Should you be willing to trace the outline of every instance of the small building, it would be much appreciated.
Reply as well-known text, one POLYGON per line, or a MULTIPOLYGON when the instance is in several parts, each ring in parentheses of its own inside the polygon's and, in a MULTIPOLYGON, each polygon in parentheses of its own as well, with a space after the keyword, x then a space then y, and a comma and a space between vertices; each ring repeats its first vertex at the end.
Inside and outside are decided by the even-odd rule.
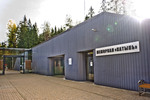
POLYGON ((66 79, 81 81, 85 81, 87 80, 92 81, 96 84, 113 87, 126 89, 133 90, 137 90, 138 86, 137 82, 142 79, 146 81, 146 82, 150 82, 150 58, 149 60, 150 54, 150 20, 147 19, 141 22, 129 16, 104 12, 82 23, 47 41, 32 48, 32 68, 35 73, 47 75, 64 75, 66 79))

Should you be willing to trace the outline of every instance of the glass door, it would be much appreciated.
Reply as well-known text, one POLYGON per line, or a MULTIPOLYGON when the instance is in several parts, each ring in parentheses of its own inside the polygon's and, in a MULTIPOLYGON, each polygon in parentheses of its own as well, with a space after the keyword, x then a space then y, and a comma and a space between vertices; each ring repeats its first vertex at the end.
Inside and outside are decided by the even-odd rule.
POLYGON ((92 81, 94 81, 94 70, 93 57, 93 52, 88 52, 86 55, 86 64, 87 76, 87 80, 92 81))
POLYGON ((53 61, 54 71, 54 75, 64 75, 64 57, 57 57, 56 58, 55 57, 53 61))

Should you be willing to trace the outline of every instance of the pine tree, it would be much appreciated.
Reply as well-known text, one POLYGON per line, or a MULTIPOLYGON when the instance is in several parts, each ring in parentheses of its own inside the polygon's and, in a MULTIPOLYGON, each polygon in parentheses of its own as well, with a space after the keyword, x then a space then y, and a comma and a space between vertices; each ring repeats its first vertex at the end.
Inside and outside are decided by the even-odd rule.
POLYGON ((102 12, 105 12, 106 11, 106 7, 105 3, 106 5, 106 0, 102 0, 102 2, 101 6, 102 12))
POLYGON ((44 36, 43 34, 40 34, 38 40, 39 38, 39 43, 41 43, 45 41, 44 36))
POLYGON ((61 29, 59 27, 57 33, 58 34, 60 34, 61 33, 61 29))
POLYGON ((27 20, 26 16, 24 16, 24 20, 22 22, 21 20, 18 26, 17 35, 17 39, 18 47, 21 48, 28 48, 28 42, 27 44, 28 38, 28 31, 27 20))
POLYGON ((26 40, 25 40, 27 44, 27 47, 30 48, 33 46, 32 42, 33 38, 34 38, 32 34, 33 30, 32 24, 30 18, 27 22, 27 27, 26 40))
POLYGON ((66 29, 69 29, 73 27, 72 22, 73 24, 71 17, 67 15, 66 16, 66 25, 65 23, 66 29))
POLYGON ((54 30, 54 34, 57 35, 57 27, 55 26, 54 30))
POLYGON ((38 43, 38 32, 37 23, 35 23, 32 27, 32 37, 31 35, 32 39, 32 44, 31 42, 32 46, 32 47, 37 45, 38 43))
POLYGON ((54 30, 55 29, 51 28, 51 36, 53 37, 55 35, 54 30))
POLYGON ((20 21, 19 26, 18 24, 17 37, 17 43, 19 48, 31 48, 36 45, 38 44, 38 30, 36 22, 33 26, 30 19, 28 21, 25 15, 23 21, 20 21))
POLYGON ((85 20, 88 20, 89 18, 89 16, 87 14, 85 17, 85 20))
POLYGON ((93 17, 94 13, 95 13, 93 8, 91 7, 93 6, 91 6, 87 15, 86 15, 84 20, 86 20, 93 17))
POLYGON ((92 9, 92 5, 89 10, 89 13, 88 14, 90 18, 92 18, 94 14, 95 13, 93 7, 92 9))
POLYGON ((60 31, 61 29, 61 33, 65 31, 64 30, 61 26, 60 31))
POLYGON ((100 12, 111 12, 121 14, 126 14, 131 12, 130 9, 127 13, 127 7, 126 9, 127 3, 130 8, 132 6, 132 2, 131 1, 121 0, 109 0, 105 1, 107 0, 102 0, 101 7, 100 8, 100 12))

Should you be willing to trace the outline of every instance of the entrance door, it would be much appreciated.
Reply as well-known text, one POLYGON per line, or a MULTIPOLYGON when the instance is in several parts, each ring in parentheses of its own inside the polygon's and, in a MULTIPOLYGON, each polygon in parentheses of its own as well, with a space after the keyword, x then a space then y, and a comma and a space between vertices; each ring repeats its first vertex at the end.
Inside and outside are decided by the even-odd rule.
POLYGON ((53 59, 53 63, 54 71, 54 75, 64 75, 64 57, 57 57, 53 59))
POLYGON ((94 70, 93 57, 93 52, 88 52, 86 55, 86 68, 87 72, 86 70, 87 74, 87 80, 92 81, 94 81, 94 70))

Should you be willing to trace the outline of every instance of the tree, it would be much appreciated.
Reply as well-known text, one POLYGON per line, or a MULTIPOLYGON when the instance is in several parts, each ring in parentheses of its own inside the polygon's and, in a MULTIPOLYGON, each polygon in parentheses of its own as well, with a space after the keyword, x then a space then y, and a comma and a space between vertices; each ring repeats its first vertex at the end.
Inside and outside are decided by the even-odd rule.
POLYGON ((57 35, 57 27, 55 26, 54 30, 54 34, 57 35))
POLYGON ((38 39, 38 32, 37 23, 35 23, 32 27, 32 37, 31 35, 32 40, 31 38, 32 42, 31 40, 32 47, 36 45, 37 45, 39 40, 38 39))
POLYGON ((51 33, 50 25, 49 22, 44 22, 43 26, 42 27, 43 31, 39 36, 39 43, 41 43, 50 39, 53 35, 54 31, 51 33))
POLYGON ((49 22, 44 22, 43 29, 43 33, 42 33, 44 37, 44 41, 49 40, 50 37, 51 39, 50 26, 49 22))
POLYGON ((72 20, 70 16, 66 15, 66 25, 65 23, 66 29, 69 29, 73 27, 72 22, 72 20))
POLYGON ((1 47, 5 47, 6 49, 6 43, 4 42, 2 42, 1 47))
POLYGON ((23 21, 20 21, 19 26, 18 24, 17 37, 17 43, 19 48, 31 48, 36 45, 38 44, 38 30, 36 22, 33 26, 30 19, 28 21, 25 15, 23 21))
POLYGON ((89 18, 89 16, 87 14, 85 17, 85 20, 88 20, 89 18))
POLYGON ((50 26, 49 22, 45 22, 42 28, 43 28, 43 32, 39 35, 39 43, 41 43, 48 40, 53 37, 59 34, 60 34, 65 31, 65 28, 60 27, 60 28, 55 27, 57 26, 50 28, 50 26))
POLYGON ((113 5, 111 5, 111 9, 110 10, 114 11, 116 13, 125 14, 126 8, 125 10, 125 5, 124 0, 112 0, 109 2, 113 5))
POLYGON ((61 26, 60 31, 61 33, 65 31, 61 26))
POLYGON ((92 5, 89 10, 89 13, 88 14, 90 18, 92 18, 94 14, 95 13, 93 7, 92 9, 92 5))
POLYGON ((55 29, 51 28, 51 36, 53 37, 55 34, 54 30, 55 29))
POLYGON ((44 35, 42 34, 40 34, 39 37, 39 43, 41 43, 45 41, 44 39, 44 35))
POLYGON ((95 13, 93 8, 91 7, 93 6, 91 6, 87 15, 86 15, 84 20, 86 20, 93 17, 94 13, 95 13))
POLYGON ((19 48, 29 48, 27 44, 29 43, 27 43, 28 41, 28 32, 27 34, 28 31, 27 20, 25 15, 23 21, 20 21, 19 25, 16 27, 18 27, 17 34, 17 43, 19 48))
POLYGON ((132 7, 132 1, 127 0, 129 1, 125 0, 102 0, 101 7, 100 8, 100 12, 111 12, 121 14, 127 14, 131 12, 133 12, 133 10, 129 9, 128 11, 128 8, 132 7))
POLYGON ((109 12, 111 7, 110 6, 111 3, 110 0, 108 1, 109 0, 105 1, 107 0, 102 0, 101 7, 100 8, 100 12, 109 12))
POLYGON ((34 37, 33 38, 32 32, 33 34, 33 29, 32 24, 30 19, 28 20, 27 21, 27 27, 26 25, 27 30, 26 34, 25 41, 26 44, 25 44, 27 48, 31 48, 33 46, 32 41, 34 37))
POLYGON ((59 28, 57 28, 56 26, 53 28, 51 28, 51 33, 52 37, 56 36, 56 35, 60 34, 65 31, 65 29, 61 27, 59 28))
POLYGON ((51 33, 53 34, 54 33, 54 29, 52 27, 51 29, 51 33))
POLYGON ((106 5, 105 7, 106 3, 106 0, 102 0, 101 8, 102 12, 106 12, 106 5))
POLYGON ((8 43, 8 47, 12 48, 16 48, 17 47, 16 40, 17 27, 14 21, 13 20, 9 20, 7 25, 8 33, 7 31, 8 43))

